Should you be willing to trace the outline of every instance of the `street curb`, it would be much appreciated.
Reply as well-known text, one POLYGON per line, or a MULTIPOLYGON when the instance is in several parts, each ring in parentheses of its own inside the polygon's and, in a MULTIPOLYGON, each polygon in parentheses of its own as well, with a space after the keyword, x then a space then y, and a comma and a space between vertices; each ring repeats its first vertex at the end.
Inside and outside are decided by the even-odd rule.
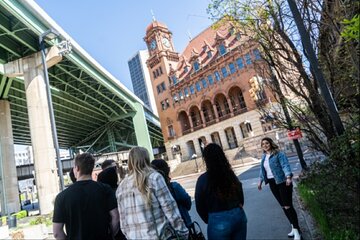
POLYGON ((307 210, 300 198, 297 185, 299 179, 300 178, 296 177, 293 182, 294 188, 293 194, 295 209, 298 213, 299 224, 301 228, 302 234, 302 239, 305 240, 321 240, 322 238, 317 229, 315 221, 307 210))

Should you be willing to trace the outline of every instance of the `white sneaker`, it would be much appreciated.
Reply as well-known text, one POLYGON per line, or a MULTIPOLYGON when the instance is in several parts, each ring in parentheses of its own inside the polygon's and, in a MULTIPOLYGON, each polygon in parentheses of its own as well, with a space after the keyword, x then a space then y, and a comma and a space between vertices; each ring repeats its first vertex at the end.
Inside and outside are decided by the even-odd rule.
POLYGON ((299 229, 295 229, 294 227, 293 231, 294 235, 294 240, 301 240, 301 236, 298 230, 299 229))
POLYGON ((288 233, 288 237, 291 238, 295 237, 294 236, 294 229, 292 224, 291 223, 292 230, 291 228, 291 232, 288 233))

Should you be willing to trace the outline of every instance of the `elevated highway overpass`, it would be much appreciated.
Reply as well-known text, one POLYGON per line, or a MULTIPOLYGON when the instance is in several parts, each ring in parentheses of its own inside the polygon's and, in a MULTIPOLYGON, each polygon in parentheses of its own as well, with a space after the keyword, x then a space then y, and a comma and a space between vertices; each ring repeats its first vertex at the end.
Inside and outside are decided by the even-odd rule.
POLYGON ((59 192, 55 152, 52 140, 49 116, 49 107, 46 101, 45 77, 40 59, 39 37, 49 29, 54 29, 61 34, 54 40, 46 40, 48 72, 59 146, 70 149, 74 152, 81 150, 96 153, 114 152, 128 149, 136 145, 145 146, 151 153, 153 148, 163 146, 163 140, 158 119, 146 106, 117 79, 108 72, 88 54, 32 0, 23 1, 13 0, 0 0, 0 7, 0 175, 1 205, 2 213, 15 211, 19 209, 18 191, 14 155, 14 144, 33 145, 35 168, 39 190, 40 212, 46 213, 51 211, 53 198, 59 192), (64 56, 59 54, 58 43, 68 38, 72 45, 72 51, 64 56))

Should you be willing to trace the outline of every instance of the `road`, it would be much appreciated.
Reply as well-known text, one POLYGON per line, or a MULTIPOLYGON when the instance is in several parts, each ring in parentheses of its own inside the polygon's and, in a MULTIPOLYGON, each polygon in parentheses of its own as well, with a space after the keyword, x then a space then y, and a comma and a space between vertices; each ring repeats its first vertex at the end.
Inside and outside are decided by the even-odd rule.
MULTIPOLYGON (((241 167, 234 167, 235 174, 238 176, 242 183, 245 199, 244 209, 247 215, 248 220, 247 235, 247 239, 288 239, 287 234, 291 228, 281 208, 272 195, 268 186, 264 187, 262 191, 258 191, 257 188, 259 172, 259 163, 241 167)), ((183 186, 192 198, 192 207, 189 213, 191 216, 193 221, 197 221, 201 226, 203 234, 206 236, 206 229, 207 225, 201 220, 196 211, 194 200, 194 193, 197 177, 198 179, 199 174, 195 174, 187 177, 174 179, 183 186)), ((290 157, 289 160, 294 175, 298 175, 301 171, 301 167, 297 158, 298 157, 290 157)))

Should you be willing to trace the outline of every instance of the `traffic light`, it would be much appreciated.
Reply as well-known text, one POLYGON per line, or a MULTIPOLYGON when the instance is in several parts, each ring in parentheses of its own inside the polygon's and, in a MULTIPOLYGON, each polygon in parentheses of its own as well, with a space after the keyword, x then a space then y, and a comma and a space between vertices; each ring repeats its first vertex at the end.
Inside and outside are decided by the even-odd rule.
POLYGON ((252 89, 256 92, 260 90, 260 87, 259 82, 256 76, 252 77, 249 81, 251 88, 252 89))
POLYGON ((249 91, 251 98, 255 101, 259 100, 258 99, 257 93, 252 87, 249 91))

